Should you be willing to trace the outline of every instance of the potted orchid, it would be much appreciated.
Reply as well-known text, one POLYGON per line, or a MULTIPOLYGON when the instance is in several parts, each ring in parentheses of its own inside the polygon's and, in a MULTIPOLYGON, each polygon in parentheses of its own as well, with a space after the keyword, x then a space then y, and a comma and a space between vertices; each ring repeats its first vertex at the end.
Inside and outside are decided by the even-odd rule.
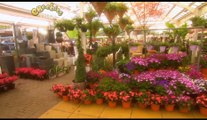
POLYGON ((196 105, 197 103, 200 109, 200 113, 204 115, 207 115, 207 94, 205 93, 203 94, 202 94, 198 96, 197 95, 196 101, 196 105))
POLYGON ((179 96, 177 102, 178 100, 179 111, 185 113, 189 112, 192 108, 192 106, 194 103, 193 97, 192 99, 190 96, 182 95, 183 96, 179 96))
POLYGON ((106 91, 108 92, 104 92, 104 96, 107 101, 108 99, 108 106, 113 108, 117 106, 117 103, 119 99, 119 93, 116 91, 106 91))
POLYGON ((125 108, 130 108, 131 107, 131 103, 133 96, 134 98, 135 93, 132 91, 126 92, 128 91, 121 91, 119 94, 119 99, 120 99, 122 103, 122 107, 125 108))
POLYGON ((151 95, 150 91, 138 91, 140 92, 136 92, 135 97, 135 98, 137 102, 139 107, 144 109, 145 108, 149 105, 150 105, 150 93, 151 95))
POLYGON ((83 91, 81 97, 81 98, 84 102, 84 104, 91 104, 94 99, 95 95, 95 90, 93 89, 86 89, 84 90, 83 91))

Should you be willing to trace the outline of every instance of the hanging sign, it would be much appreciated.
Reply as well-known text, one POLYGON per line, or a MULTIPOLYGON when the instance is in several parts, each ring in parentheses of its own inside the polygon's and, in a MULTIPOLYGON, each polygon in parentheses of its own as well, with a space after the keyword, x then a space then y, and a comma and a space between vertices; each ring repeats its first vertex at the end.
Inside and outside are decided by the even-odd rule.
POLYGON ((43 12, 45 9, 52 11, 56 11, 59 16, 61 16, 63 14, 63 10, 62 12, 59 7, 53 3, 49 3, 51 4, 43 5, 45 4, 41 5, 36 6, 38 7, 32 9, 31 11, 32 15, 36 16, 40 14, 39 13, 43 12))

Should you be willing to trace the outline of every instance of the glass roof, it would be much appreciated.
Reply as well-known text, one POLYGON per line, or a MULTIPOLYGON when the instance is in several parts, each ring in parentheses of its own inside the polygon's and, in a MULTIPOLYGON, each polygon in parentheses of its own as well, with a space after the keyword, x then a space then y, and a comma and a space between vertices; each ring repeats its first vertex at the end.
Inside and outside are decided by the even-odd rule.
MULTIPOLYGON (((138 26, 142 24, 146 24, 151 27, 149 28, 154 28, 158 26, 161 27, 165 27, 165 22, 176 22, 176 21, 181 19, 190 14, 195 14, 191 12, 193 11, 204 4, 206 5, 206 2, 124 2, 128 7, 129 8, 128 13, 124 14, 130 16, 132 20, 134 20, 136 26, 138 26), (150 14, 147 16, 147 8, 145 11, 145 18, 146 16, 148 17, 147 18, 143 20, 143 7, 139 7, 143 5, 139 5, 141 4, 145 4, 145 7, 154 5, 151 9, 153 8, 153 11, 157 11, 158 12, 156 13, 160 15, 152 15, 150 14)), ((92 6, 89 2, 52 2, 57 5, 58 5, 63 12, 62 16, 59 16, 56 12, 47 10, 45 10, 41 13, 50 16, 51 18, 60 19, 65 18, 65 19, 74 17, 82 14, 82 12, 86 12, 89 6, 93 7, 92 6)), ((0 21, 6 20, 9 21, 15 21, 13 22, 19 21, 27 23, 37 24, 44 25, 49 25, 49 23, 47 20, 43 21, 36 19, 35 20, 31 18, 19 18, 23 16, 16 16, 10 17, 8 13, 7 17, 6 18, 4 13, 0 13, 0 21)), ((32 8, 36 8, 39 5, 48 4, 51 2, 0 2, 0 4, 10 5, 14 7, 20 8, 26 11, 31 11, 32 8)), ((104 24, 105 23, 109 23, 109 22, 104 14, 101 14, 101 15, 98 19, 102 20, 104 24)))

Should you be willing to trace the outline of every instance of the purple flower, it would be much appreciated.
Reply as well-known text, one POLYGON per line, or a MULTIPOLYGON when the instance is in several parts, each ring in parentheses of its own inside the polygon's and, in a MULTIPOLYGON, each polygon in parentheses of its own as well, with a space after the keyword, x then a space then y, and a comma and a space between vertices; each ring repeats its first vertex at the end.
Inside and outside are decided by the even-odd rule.
POLYGON ((136 66, 133 62, 130 62, 125 65, 129 71, 133 70, 137 67, 136 66))

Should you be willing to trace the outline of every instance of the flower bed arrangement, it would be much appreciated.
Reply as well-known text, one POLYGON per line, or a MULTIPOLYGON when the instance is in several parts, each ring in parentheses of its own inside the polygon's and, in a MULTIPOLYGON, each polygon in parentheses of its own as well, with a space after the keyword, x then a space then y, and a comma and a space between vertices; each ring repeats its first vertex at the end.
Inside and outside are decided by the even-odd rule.
MULTIPOLYGON (((166 111, 173 111, 176 105, 180 109, 186 106, 186 110, 181 110, 181 112, 187 112, 191 110, 196 105, 201 106, 199 100, 196 103, 196 98, 199 99, 202 101, 206 99, 205 96, 202 100, 197 95, 205 94, 206 96, 207 90, 207 81, 202 79, 194 79, 185 74, 180 72, 177 70, 163 70, 149 71, 145 71, 137 75, 132 75, 124 73, 120 73, 116 70, 98 74, 101 76, 96 84, 96 87, 90 88, 83 90, 73 87, 69 90, 68 95, 73 102, 74 99, 78 99, 83 102, 88 97, 93 100, 98 98, 102 98, 102 103, 106 101, 113 107, 123 102, 132 101, 128 107, 122 107, 124 108, 128 108, 134 103, 133 100, 141 107, 145 108, 150 105, 150 106, 155 105, 159 105, 159 108, 151 108, 152 110, 157 111, 163 107, 165 107, 166 111), (139 105, 141 102, 143 106, 139 105), (88 92, 92 90, 94 92, 88 92), (171 107, 168 106, 171 105, 171 107)), ((60 91, 58 86, 62 85, 53 85, 53 91, 56 92, 60 91)))
POLYGON ((7 90, 12 89, 16 86, 14 85, 16 84, 12 83, 18 79, 18 77, 14 75, 12 76, 10 76, 6 73, 2 73, 4 74, 0 74, 0 92, 3 91, 7 90))
POLYGON ((23 67, 21 68, 16 68, 16 75, 20 76, 20 78, 33 79, 39 80, 43 80, 48 78, 47 73, 47 71, 45 70, 40 69, 36 68, 31 68, 23 67))

